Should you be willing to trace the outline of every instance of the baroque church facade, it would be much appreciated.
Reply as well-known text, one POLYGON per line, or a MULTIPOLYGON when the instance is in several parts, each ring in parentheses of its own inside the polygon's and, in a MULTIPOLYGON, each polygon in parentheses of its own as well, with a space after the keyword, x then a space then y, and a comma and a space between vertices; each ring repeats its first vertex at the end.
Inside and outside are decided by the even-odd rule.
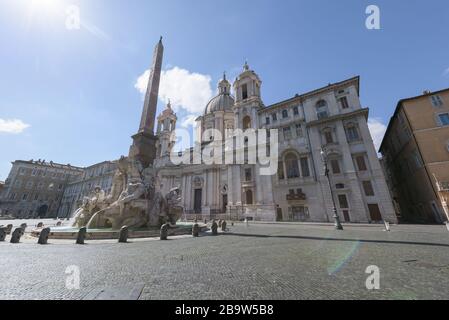
MULTIPOLYGON (((161 38, 154 51, 152 66, 139 129, 134 136, 128 157, 139 161, 145 169, 151 165, 157 172, 156 186, 164 195, 174 188, 180 188, 185 219, 205 219, 220 218, 238 220, 245 218, 264 221, 292 221, 333 222, 334 205, 341 221, 359 223, 385 220, 393 222, 397 220, 386 182, 367 124, 369 109, 362 107, 359 97, 359 76, 314 90, 268 106, 264 105, 262 98, 262 82, 258 74, 245 63, 243 70, 232 84, 224 76, 218 85, 218 95, 212 98, 196 121, 196 140, 193 147, 183 152, 174 152, 177 117, 170 105, 156 118, 156 110, 164 47, 161 38), (270 175, 262 174, 263 167, 260 161, 251 161, 250 157, 261 144, 248 137, 236 150, 227 146, 225 141, 234 140, 233 136, 228 136, 230 130, 250 131, 252 129, 267 133, 275 132, 263 146, 268 156, 275 150, 279 153, 274 159, 278 169, 270 175), (214 150, 212 163, 201 162, 201 157, 208 148, 214 150), (220 161, 223 154, 231 154, 232 158, 243 157, 244 162, 220 161), (189 159, 200 159, 199 163, 195 162, 173 163, 177 155, 189 159), (224 137, 224 141, 208 134, 212 130, 224 137)), ((70 217, 81 204, 84 197, 89 195, 97 185, 108 195, 110 191, 117 161, 108 161, 85 168, 77 168, 76 176, 62 184, 56 207, 46 216, 70 217)), ((37 203, 29 210, 21 210, 28 198, 28 191, 19 190, 21 183, 15 182, 14 167, 0 197, 0 209, 14 216, 34 216, 42 204, 37 203), (11 198, 13 193, 17 195, 13 200, 4 201, 11 198)), ((32 182, 50 189, 53 181, 32 182)))
POLYGON ((334 202, 341 221, 362 223, 386 220, 396 223, 396 217, 385 179, 367 124, 369 110, 361 106, 359 95, 359 76, 318 89, 266 107, 261 98, 262 82, 257 73, 246 64, 232 85, 224 76, 218 85, 218 94, 205 107, 204 113, 197 118, 196 133, 198 147, 185 151, 191 158, 213 140, 203 136, 210 129, 218 130, 225 139, 228 130, 239 129, 278 129, 278 169, 275 175, 260 175, 260 164, 186 164, 174 165, 171 158, 174 141, 170 138, 176 127, 176 115, 169 105, 157 119, 157 132, 158 140, 155 165, 158 169, 162 189, 166 192, 176 186, 182 190, 185 215, 206 218, 247 219, 265 221, 295 221, 332 222, 334 202), (329 180, 326 175, 324 161, 328 164, 329 180))

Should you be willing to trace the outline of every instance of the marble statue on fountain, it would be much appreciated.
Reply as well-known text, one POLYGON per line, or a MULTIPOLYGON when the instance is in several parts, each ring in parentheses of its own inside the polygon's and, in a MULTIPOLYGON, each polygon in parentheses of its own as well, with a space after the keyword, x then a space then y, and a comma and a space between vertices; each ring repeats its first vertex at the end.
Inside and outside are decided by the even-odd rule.
POLYGON ((120 229, 124 224, 131 228, 158 227, 167 222, 174 226, 182 214, 184 208, 180 205, 182 197, 179 188, 174 188, 164 197, 157 186, 157 173, 153 167, 144 168, 137 159, 122 157, 118 163, 118 168, 114 176, 111 193, 108 197, 104 197, 104 192, 100 189, 96 189, 94 197, 86 199, 81 208, 76 211, 75 218, 74 227, 81 227, 86 226, 91 229, 96 228, 111 228, 115 230, 120 229))

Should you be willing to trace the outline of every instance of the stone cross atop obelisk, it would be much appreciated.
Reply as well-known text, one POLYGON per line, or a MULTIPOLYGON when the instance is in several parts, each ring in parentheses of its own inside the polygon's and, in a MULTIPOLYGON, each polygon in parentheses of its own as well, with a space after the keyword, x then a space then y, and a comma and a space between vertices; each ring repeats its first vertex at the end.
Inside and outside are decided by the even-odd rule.
POLYGON ((154 134, 154 126, 155 122, 159 88, 164 48, 162 42, 162 37, 161 37, 154 50, 153 60, 148 83, 141 119, 138 133, 132 137, 134 140, 129 152, 129 157, 139 160, 145 168, 152 165, 156 155, 156 146, 157 138, 154 134))

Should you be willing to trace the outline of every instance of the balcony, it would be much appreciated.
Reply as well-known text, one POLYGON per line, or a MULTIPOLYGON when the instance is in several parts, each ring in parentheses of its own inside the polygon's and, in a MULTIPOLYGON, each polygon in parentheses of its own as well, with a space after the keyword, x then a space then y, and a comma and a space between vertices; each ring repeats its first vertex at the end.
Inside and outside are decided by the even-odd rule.
POLYGON ((304 194, 300 188, 296 193, 290 193, 286 195, 286 200, 289 201, 305 201, 307 198, 305 192, 304 194))

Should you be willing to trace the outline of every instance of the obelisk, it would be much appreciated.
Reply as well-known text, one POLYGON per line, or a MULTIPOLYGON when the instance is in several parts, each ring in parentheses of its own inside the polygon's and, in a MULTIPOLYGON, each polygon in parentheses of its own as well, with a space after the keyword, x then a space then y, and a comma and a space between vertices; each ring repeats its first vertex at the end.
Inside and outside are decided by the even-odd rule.
POLYGON ((132 136, 133 142, 129 152, 129 157, 139 160, 145 168, 153 164, 153 162, 156 156, 156 146, 157 138, 154 134, 154 127, 158 100, 158 96, 164 48, 162 42, 162 36, 154 49, 153 59, 144 104, 138 133, 132 136))

